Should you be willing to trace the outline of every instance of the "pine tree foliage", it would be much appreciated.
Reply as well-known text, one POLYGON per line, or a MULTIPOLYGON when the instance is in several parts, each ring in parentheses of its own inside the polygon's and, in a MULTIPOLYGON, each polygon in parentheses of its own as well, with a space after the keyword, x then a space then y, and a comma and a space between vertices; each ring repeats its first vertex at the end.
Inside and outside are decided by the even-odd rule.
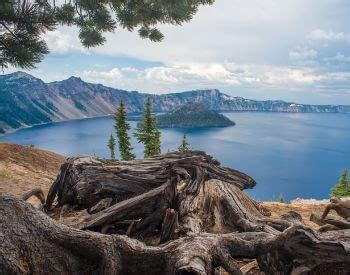
POLYGON ((150 157, 158 155, 162 154, 161 153, 161 134, 158 128, 156 127, 153 132, 153 137, 151 140, 150 144, 150 148, 148 156, 150 157))
POLYGON ((340 177, 339 181, 331 190, 331 196, 333 196, 338 198, 345 197, 350 197, 350 185, 348 175, 348 171, 346 170, 344 170, 340 177))
POLYGON ((118 144, 120 155, 121 160, 131 160, 135 159, 135 155, 132 152, 133 148, 131 147, 130 138, 128 134, 129 129, 130 131, 130 126, 127 122, 127 114, 124 103, 122 102, 121 101, 114 116, 115 124, 114 126, 116 135, 117 136, 118 144))
POLYGON ((110 156, 112 160, 115 160, 115 139, 113 135, 111 134, 109 139, 108 142, 108 147, 110 151, 110 156))
POLYGON ((183 136, 182 142, 178 148, 178 151, 182 153, 183 153, 189 150, 190 148, 188 140, 187 142, 187 137, 185 133, 183 136))
POLYGON ((158 128, 157 124, 157 120, 155 115, 152 110, 152 101, 150 97, 148 97, 145 103, 143 119, 138 125, 137 131, 134 134, 138 141, 139 142, 144 144, 144 157, 146 158, 161 154, 161 134, 158 128))
POLYGON ((101 1, 91 0, 71 0, 67 1, 45 0, 0 0, 0 66, 5 67, 11 65, 24 68, 32 68, 43 59, 44 55, 48 53, 48 48, 42 34, 53 30, 59 25, 75 26, 79 28, 79 37, 83 46, 92 47, 100 45, 105 42, 104 32, 112 32, 118 27, 131 31, 138 30, 140 37, 154 41, 159 41, 163 40, 163 34, 155 26, 159 24, 167 24, 180 25, 191 20, 200 5, 212 4, 214 0, 158 0, 136 1, 105 0, 101 1))

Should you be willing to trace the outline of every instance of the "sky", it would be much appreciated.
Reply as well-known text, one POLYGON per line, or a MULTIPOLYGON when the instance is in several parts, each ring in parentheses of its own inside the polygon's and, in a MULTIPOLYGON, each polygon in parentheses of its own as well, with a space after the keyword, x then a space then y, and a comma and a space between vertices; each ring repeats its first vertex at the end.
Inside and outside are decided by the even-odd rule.
MULTIPOLYGON (((153 93, 164 93, 209 88, 216 88, 229 95, 255 99, 278 99, 301 103, 324 104, 350 104, 350 0, 216 0, 212 6, 203 6, 189 23, 179 26, 161 25, 160 28, 165 36, 163 42, 157 43, 141 39, 137 34, 120 29, 106 35, 107 41, 103 46, 91 49, 85 49, 79 44, 77 28, 59 27, 56 31, 47 33, 45 37, 51 52, 37 68, 27 72, 48 82, 65 79, 73 75, 81 78, 86 81, 122 89, 153 93)), ((11 68, 4 73, 12 72, 19 69, 11 68)))

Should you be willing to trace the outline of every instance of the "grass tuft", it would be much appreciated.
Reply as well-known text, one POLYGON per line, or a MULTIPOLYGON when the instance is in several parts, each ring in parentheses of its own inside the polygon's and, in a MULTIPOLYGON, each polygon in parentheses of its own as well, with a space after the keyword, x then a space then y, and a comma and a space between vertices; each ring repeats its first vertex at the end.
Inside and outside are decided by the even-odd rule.
POLYGON ((0 178, 9 178, 10 176, 9 172, 3 169, 0 169, 0 178))

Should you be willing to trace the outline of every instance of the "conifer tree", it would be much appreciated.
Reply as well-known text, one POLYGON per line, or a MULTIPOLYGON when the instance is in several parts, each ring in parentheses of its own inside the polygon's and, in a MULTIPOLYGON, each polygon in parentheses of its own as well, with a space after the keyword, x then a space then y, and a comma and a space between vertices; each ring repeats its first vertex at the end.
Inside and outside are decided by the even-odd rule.
POLYGON ((118 140, 118 145, 121 158, 121 160, 131 160, 135 159, 135 155, 132 152, 133 148, 131 147, 130 138, 128 134, 129 129, 130 131, 130 126, 127 122, 127 114, 125 108, 124 103, 121 101, 118 107, 114 116, 115 124, 114 128, 115 128, 116 135, 118 140))
POLYGON ((279 203, 285 203, 285 199, 283 194, 280 194, 279 199, 279 203))
POLYGON ((183 136, 183 138, 182 142, 178 148, 178 151, 182 153, 183 153, 189 150, 189 142, 187 141, 187 137, 185 133, 183 136))
POLYGON ((348 176, 348 171, 346 170, 344 170, 339 180, 338 184, 335 185, 331 190, 331 196, 338 197, 336 198, 346 197, 350 197, 350 186, 348 176))
POLYGON ((79 38, 83 46, 88 48, 98 46, 104 43, 106 39, 104 33, 113 32, 117 29, 125 29, 129 31, 137 30, 140 37, 146 39, 157 42, 163 40, 163 35, 157 27, 161 24, 183 25, 182 23, 190 21, 201 5, 213 4, 214 0, 163 1, 156 0, 144 1, 128 1, 106 0, 102 1, 82 0, 59 1, 51 0, 0 0, 0 67, 16 66, 24 68, 33 68, 49 51, 43 34, 55 30, 58 25, 74 26, 79 29, 79 38))
POLYGON ((115 160, 115 139, 111 133, 109 140, 108 141, 108 147, 110 151, 110 156, 112 160, 115 160))
POLYGON ((144 144, 144 158, 150 157, 161 154, 161 134, 157 126, 157 120, 155 115, 152 110, 152 102, 150 97, 148 97, 145 103, 143 119, 138 125, 136 133, 134 134, 138 141, 139 142, 144 144))

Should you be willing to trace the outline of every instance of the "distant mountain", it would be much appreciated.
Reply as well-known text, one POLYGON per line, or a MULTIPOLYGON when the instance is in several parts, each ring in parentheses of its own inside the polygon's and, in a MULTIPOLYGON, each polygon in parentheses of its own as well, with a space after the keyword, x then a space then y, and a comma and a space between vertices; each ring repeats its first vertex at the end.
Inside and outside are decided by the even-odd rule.
POLYGON ((222 127, 235 125, 235 123, 225 116, 217 112, 217 111, 206 108, 203 104, 199 103, 187 103, 181 107, 170 112, 166 114, 158 116, 158 123, 160 127, 165 128, 181 128, 204 127, 222 127))
POLYGON ((126 103, 128 113, 135 113, 142 112, 145 99, 152 96, 155 112, 167 112, 189 102, 201 103, 211 109, 219 111, 257 111, 280 112, 329 112, 336 113, 345 112, 350 113, 350 106, 318 105, 309 105, 289 103, 282 101, 259 101, 229 96, 215 89, 211 90, 200 90, 160 95, 154 95, 111 88, 98 84, 87 83, 76 77, 71 77, 65 80, 51 83, 45 83, 41 80, 23 72, 14 73, 0 76, 0 134, 11 130, 44 123, 108 115, 113 113, 117 104, 121 99, 126 103))

